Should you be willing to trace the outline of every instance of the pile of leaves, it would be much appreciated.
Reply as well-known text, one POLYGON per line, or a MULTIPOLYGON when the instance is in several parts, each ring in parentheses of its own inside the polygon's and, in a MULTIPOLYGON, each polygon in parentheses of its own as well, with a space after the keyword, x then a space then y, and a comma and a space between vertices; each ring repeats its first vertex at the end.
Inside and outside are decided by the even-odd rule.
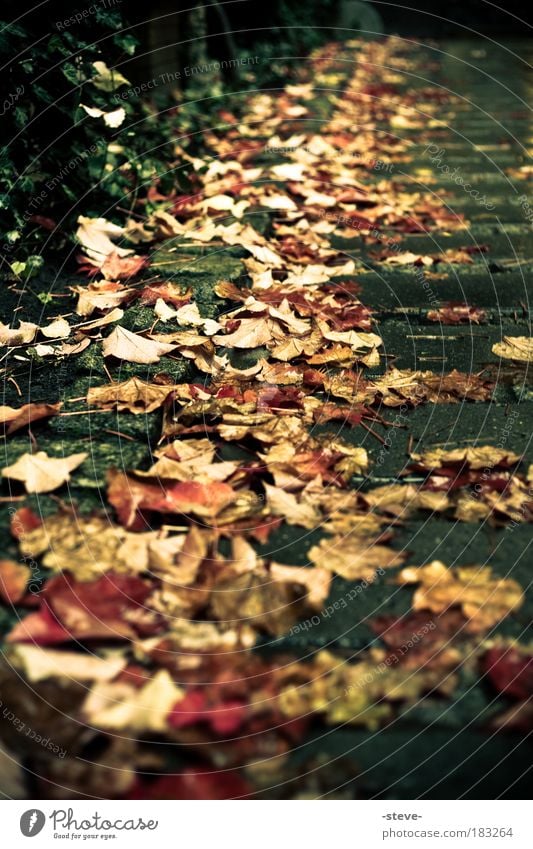
MULTIPOLYGON (((527 648, 493 636, 493 628, 523 605, 523 589, 513 578, 498 578, 486 564, 406 564, 408 553, 395 547, 397 529, 424 510, 468 522, 531 522, 530 478, 516 453, 488 447, 412 452, 409 478, 383 487, 368 485, 370 457, 358 438, 395 425, 386 417, 397 408, 410 410, 425 404, 487 402, 495 389, 485 375, 402 370, 387 362, 375 317, 360 300, 357 265, 336 245, 357 233, 413 233, 465 226, 437 200, 402 192, 394 181, 370 179, 376 161, 405 156, 405 146, 397 137, 352 131, 354 119, 387 120, 392 128, 416 123, 415 100, 397 90, 394 82, 405 58, 394 39, 360 45, 360 60, 320 135, 312 129, 317 90, 333 78, 340 84, 342 63, 320 53, 315 59, 316 79, 289 83, 281 94, 254 94, 221 117, 230 125, 205 132, 202 156, 175 147, 194 175, 194 194, 153 183, 150 198, 120 223, 87 214, 78 219, 79 269, 88 278, 71 286, 73 313, 57 315, 46 325, 22 320, 0 327, 8 371, 29 360, 72 363, 91 353, 99 367, 89 389, 82 399, 36 399, 0 409, 6 439, 29 430, 33 446, 1 469, 15 506, 11 525, 18 555, 0 563, 0 594, 19 619, 5 634, 8 646, 0 680, 4 706, 66 751, 64 760, 15 739, 16 755, 30 760, 43 794, 101 795, 103 775, 109 797, 247 797, 290 775, 290 752, 316 723, 380 728, 426 699, 450 699, 463 675, 486 675, 492 688, 517 702, 515 711, 493 721, 517 726, 528 714, 524 696, 532 662, 527 648), (100 493, 103 509, 87 514, 68 498, 69 486, 91 471, 86 450, 54 457, 39 449, 40 434, 61 416, 111 414, 146 420, 150 460, 142 467, 110 467, 100 493), (312 652, 302 658, 262 651, 305 621, 323 616, 334 581, 352 582, 341 607, 354 600, 362 585, 382 581, 394 592, 410 586, 410 610, 402 617, 384 615, 368 624, 379 640, 355 655, 339 649, 312 652), (163 263, 186 261, 203 250, 229 252, 240 272, 217 283, 215 309, 207 309, 192 284, 162 274, 163 263), (298 564, 278 560, 276 537, 292 525, 313 533, 298 564), (142 774, 166 771, 159 745, 186 751, 193 766, 151 784, 142 774), (44 516, 29 506, 28 494, 58 494, 58 508, 44 516), (127 323, 132 310, 143 319, 140 328, 127 323), (187 370, 188 379, 175 379, 177 365, 187 370), (34 585, 36 564, 45 577, 34 585)), ((527 352, 527 340, 504 340, 496 354, 527 352)), ((426 92, 436 114, 440 100, 426 92)), ((13 744, 12 727, 0 731, 13 744)))

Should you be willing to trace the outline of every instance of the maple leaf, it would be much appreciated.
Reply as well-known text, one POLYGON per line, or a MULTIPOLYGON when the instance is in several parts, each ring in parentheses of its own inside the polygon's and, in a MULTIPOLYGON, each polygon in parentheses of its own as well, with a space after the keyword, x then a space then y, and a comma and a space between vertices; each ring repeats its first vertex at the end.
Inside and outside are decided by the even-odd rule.
POLYGON ((37 528, 42 524, 42 520, 28 507, 21 507, 11 515, 10 526, 10 531, 13 537, 18 540, 22 539, 24 536, 37 528))
POLYGON ((330 539, 323 538, 320 543, 309 550, 307 556, 315 565, 327 569, 348 580, 360 580, 373 581, 379 569, 391 568, 400 565, 405 559, 405 553, 397 552, 368 538, 349 536, 337 536, 330 539))
POLYGON ((414 485, 391 484, 371 489, 362 496, 369 506, 383 512, 398 516, 408 515, 417 509, 428 510, 435 512, 444 512, 450 505, 450 500, 447 494, 442 492, 429 491, 418 488, 414 485))
MULTIPOLYGON (((62 511, 45 518, 35 526, 29 525, 22 534, 19 542, 21 554, 25 557, 42 557, 43 566, 54 571, 70 571, 79 581, 93 580, 109 570, 126 574, 137 574, 149 569, 152 564, 152 543, 156 542, 157 533, 135 534, 129 533, 122 527, 115 527, 103 516, 82 517, 68 511, 62 511)), ((21 522, 17 518, 16 525, 21 522)))
POLYGON ((177 729, 186 727, 203 722, 207 723, 216 734, 222 736, 227 736, 235 734, 245 722, 248 712, 246 703, 240 700, 229 700, 216 702, 213 706, 210 706, 205 692, 193 689, 188 692, 183 699, 176 703, 168 717, 169 726, 177 729))
POLYGON ((36 403, 32 402, 19 408, 14 408, 7 406, 0 406, 0 426, 4 426, 6 435, 10 435, 20 429, 32 424, 38 420, 51 417, 57 415, 62 406, 61 402, 53 404, 41 403, 36 403))
POLYGON ((265 482, 264 486, 267 497, 268 508, 273 515, 283 517, 288 525, 298 525, 310 529, 317 527, 321 521, 321 514, 311 503, 299 500, 293 493, 288 492, 280 487, 276 487, 266 483, 265 482))
POLYGON ((72 640, 100 639, 117 640, 134 639, 138 633, 153 633, 160 629, 158 616, 145 607, 145 602, 152 589, 151 585, 138 577, 109 573, 91 582, 78 582, 70 574, 62 574, 48 581, 41 595, 41 608, 18 622, 8 636, 8 642, 34 642, 40 645, 68 642, 72 640))
POLYGON ((57 488, 70 479, 70 473, 86 460, 89 455, 85 452, 75 454, 68 457, 54 458, 41 451, 34 454, 27 453, 22 455, 15 463, 2 469, 2 475, 10 479, 20 481, 24 484, 26 491, 30 493, 40 493, 49 492, 57 488))
POLYGON ((169 514, 192 514, 208 519, 213 519, 227 506, 236 500, 237 495, 227 483, 215 481, 206 484, 190 481, 167 484, 139 481, 133 475, 111 470, 108 474, 108 499, 117 512, 118 519, 124 526, 137 529, 143 526, 142 515, 143 511, 154 511, 169 514))
POLYGON ((367 622, 370 628, 394 654, 403 665, 414 670, 433 667, 443 668, 443 662, 454 667, 462 659, 458 649, 454 647, 454 642, 468 637, 465 627, 467 621, 459 610, 450 610, 432 618, 428 616, 427 611, 411 612, 399 618, 393 615, 384 615, 367 622), (404 651, 407 644, 409 651, 404 651))
POLYGON ((191 293, 190 289, 185 290, 181 287, 169 281, 162 283, 156 283, 145 286, 140 293, 140 299, 142 304, 155 304, 158 300, 162 300, 166 303, 170 303, 175 307, 181 307, 190 301, 191 293))
POLYGON ((498 356, 503 358, 521 362, 529 362, 533 361, 533 338, 529 337, 512 337, 504 336, 502 341, 493 345, 492 352, 498 356))
POLYGON ((402 584, 420 584, 413 597, 413 609, 418 610, 428 609, 436 613, 440 613, 458 605, 468 620, 467 629, 475 634, 487 630, 523 604, 524 597, 522 589, 518 583, 512 579, 493 578, 491 567, 467 567, 449 568, 440 561, 433 561, 423 567, 407 567, 399 573, 398 582, 402 584))
POLYGON ((244 622, 251 624, 254 628, 275 635, 283 634, 309 606, 315 607, 323 603, 329 591, 329 581, 323 569, 315 576, 309 570, 298 567, 289 567, 273 563, 266 565, 243 538, 235 537, 233 541, 233 558, 219 577, 208 608, 211 618, 230 624, 244 622))
POLYGON ((102 349, 104 356, 112 356, 130 362, 146 364, 157 363, 161 357, 175 350, 177 344, 170 344, 143 337, 124 328, 119 325, 112 332, 103 342, 102 349))
POLYGON ((85 287, 77 286, 71 287, 72 291, 79 295, 76 311, 78 315, 86 316, 91 314, 96 310, 105 310, 115 308, 127 301, 137 294, 135 289, 129 289, 118 283, 104 280, 89 284, 89 286, 85 287))
POLYGON ((122 280, 129 280, 137 275, 149 265, 148 257, 136 256, 121 256, 115 249, 112 253, 108 254, 100 267, 100 271, 107 280, 115 281, 122 280))
POLYGON ((148 471, 135 473, 141 477, 186 481, 194 481, 201 484, 208 484, 214 481, 223 481, 232 476, 239 467, 236 463, 229 461, 213 463, 214 447, 208 440, 199 440, 195 442, 204 443, 199 445, 192 441, 188 442, 183 440, 180 447, 183 460, 175 459, 164 454, 160 458, 148 471))
POLYGON ((120 411, 127 410, 136 415, 149 413, 163 405, 169 396, 174 392, 176 387, 172 384, 158 384, 145 382, 136 376, 123 382, 96 387, 90 387, 87 394, 87 403, 92 406, 96 406, 101 409, 111 410, 115 409, 120 411))

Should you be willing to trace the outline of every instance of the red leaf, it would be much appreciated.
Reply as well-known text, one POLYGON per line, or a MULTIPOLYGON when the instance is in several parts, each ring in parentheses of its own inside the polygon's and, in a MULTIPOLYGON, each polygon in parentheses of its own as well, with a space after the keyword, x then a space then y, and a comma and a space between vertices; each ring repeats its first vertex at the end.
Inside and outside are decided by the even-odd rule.
POLYGON ((182 728, 197 724, 199 722, 206 722, 217 735, 228 736, 234 734, 242 727, 247 715, 247 705, 241 701, 234 699, 223 701, 213 706, 208 706, 205 694, 200 690, 190 690, 185 697, 176 704, 168 717, 169 724, 175 728, 182 728))
POLYGON ((493 647, 485 655, 482 662, 483 670, 496 690, 509 696, 520 700, 530 698, 533 691, 533 656, 521 652, 514 648, 493 647))
POLYGON ((82 583, 65 574, 55 577, 46 584, 42 594, 42 605, 40 610, 30 614, 17 624, 8 637, 9 642, 32 641, 42 645, 65 642, 75 639, 128 639, 147 632, 147 625, 152 634, 159 624, 155 615, 144 608, 143 604, 152 589, 149 584, 136 577, 108 573, 95 581, 82 583))
POLYGON ((22 539, 24 535, 39 527, 42 523, 41 519, 28 507, 22 507, 13 514, 11 518, 10 525, 11 534, 18 540, 22 539))
POLYGON ((20 601, 23 597, 25 593, 27 584, 31 573, 28 567, 10 560, 0 560, 0 598, 10 604, 14 604, 20 601))
POLYGON ((229 800, 249 796, 253 791, 249 784, 235 771, 224 770, 208 772, 204 772, 199 769, 194 769, 188 772, 164 776, 151 783, 138 781, 133 790, 128 794, 127 799, 157 799, 192 800, 229 800))
POLYGON ((215 482, 204 484, 192 481, 166 483, 160 479, 153 483, 137 479, 133 476, 117 472, 111 472, 108 476, 109 483, 108 492, 109 503, 115 508, 119 520, 123 526, 139 530, 144 526, 143 511, 154 511, 167 514, 192 514, 207 518, 213 518, 224 508, 236 500, 237 495, 227 483, 215 482))
POLYGON ((71 640, 71 635, 62 627, 48 607, 44 606, 38 611, 31 613, 22 620, 18 622, 6 638, 8 643, 27 642, 34 643, 37 645, 52 645, 66 642, 71 640))
POLYGON ((147 257, 137 256, 132 256, 120 257, 115 251, 107 256, 100 269, 105 278, 115 281, 118 280, 130 279, 138 275, 149 263, 147 257))

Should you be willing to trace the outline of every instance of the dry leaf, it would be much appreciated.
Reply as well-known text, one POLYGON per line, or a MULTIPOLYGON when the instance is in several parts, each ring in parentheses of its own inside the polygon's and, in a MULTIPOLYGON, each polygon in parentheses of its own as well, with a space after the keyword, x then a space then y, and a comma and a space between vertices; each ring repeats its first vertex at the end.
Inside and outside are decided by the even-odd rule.
POLYGON ((488 630, 514 610, 520 607, 524 600, 523 591, 519 584, 512 579, 494 578, 490 567, 467 567, 449 568, 439 561, 434 561, 422 567, 409 567, 402 570, 398 577, 398 582, 404 584, 420 584, 413 597, 413 609, 418 610, 428 609, 436 613, 441 613, 452 607, 459 606, 464 614, 469 619, 468 630, 475 633, 488 630))
POLYGON ((68 337, 72 329, 66 319, 58 318, 50 323, 49 325, 40 328, 40 332, 47 338, 54 339, 60 339, 68 337))
POLYGON ((22 481, 28 493, 40 493, 52 491, 71 479, 69 474, 88 458, 87 452, 75 454, 68 457, 56 458, 50 457, 44 452, 38 452, 34 454, 27 453, 23 455, 12 465, 4 468, 1 472, 3 476, 13 480, 22 481))
POLYGON ((405 553, 397 552, 384 545, 377 543, 370 538, 352 536, 339 536, 322 539, 319 544, 312 547, 308 552, 308 559, 317 566, 327 569, 348 580, 359 580, 372 581, 379 570, 401 565, 405 559, 405 553))
POLYGON ((26 344, 32 342, 39 328, 35 323, 20 321, 18 329, 14 329, 5 324, 0 323, 0 345, 12 346, 26 344))
POLYGON ((127 683, 97 683, 90 692, 82 707, 82 713, 84 720, 94 726, 108 730, 135 732, 142 734, 150 732, 163 732, 169 728, 167 718, 175 704, 184 698, 185 691, 174 683, 169 673, 165 670, 159 670, 144 687, 138 689, 127 683))
POLYGON ((130 362, 146 364, 157 363, 161 357, 175 350, 177 344, 170 344, 152 340, 131 332, 118 325, 104 341, 102 347, 104 356, 112 356, 130 362))
POLYGON ((14 408, 7 406, 0 407, 0 426, 4 426, 6 435, 9 435, 24 427, 28 426, 41 419, 51 417, 57 415, 62 406, 61 401, 55 404, 39 403, 32 403, 26 404, 19 408, 14 408))
POLYGON ((126 232, 123 228, 108 221, 104 218, 90 218, 83 216, 78 216, 78 222, 79 226, 76 233, 76 237, 84 249, 88 257, 100 265, 104 262, 107 256, 115 252, 121 257, 131 255, 133 250, 119 247, 112 241, 123 237, 126 232))
POLYGON ((502 468, 507 468, 521 461, 521 457, 512 451, 491 446, 482 446, 452 449, 433 449, 420 454, 412 452, 411 456, 419 468, 430 471, 451 465, 467 465, 471 470, 502 468))
POLYGON ((134 414, 146 414, 158 409, 175 390, 175 385, 147 383, 136 376, 123 382, 96 387, 90 387, 87 394, 87 404, 103 409, 110 410, 115 409, 119 411, 127 410, 134 414))
POLYGON ((99 657, 94 654, 82 654, 78 652, 54 650, 37 646, 18 644, 9 651, 9 660, 24 672, 25 676, 30 683, 35 683, 49 678, 53 678, 60 681, 108 681, 113 679, 123 670, 127 663, 126 657, 114 654, 107 657, 99 657))
POLYGON ((492 352, 498 356, 507 359, 523 362, 529 362, 533 361, 533 337, 512 337, 504 336, 502 341, 493 345, 492 352))

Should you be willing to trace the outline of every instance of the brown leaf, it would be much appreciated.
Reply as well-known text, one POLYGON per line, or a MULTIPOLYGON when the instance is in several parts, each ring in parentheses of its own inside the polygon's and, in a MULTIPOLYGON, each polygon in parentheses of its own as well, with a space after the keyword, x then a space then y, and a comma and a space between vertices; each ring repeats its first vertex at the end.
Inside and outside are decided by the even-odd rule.
POLYGON ((90 386, 87 395, 87 403, 92 406, 96 406, 102 409, 111 410, 116 409, 120 411, 125 410, 137 415, 149 413, 162 406, 175 389, 174 385, 163 385, 146 382, 137 377, 133 377, 123 382, 94 387, 90 386))
POLYGON ((420 583, 413 599, 413 609, 418 610, 428 609, 436 613, 440 613, 458 605, 468 619, 468 630, 475 633, 484 631, 489 629, 514 610, 522 605, 524 598, 522 589, 518 583, 511 579, 492 578, 492 570, 488 567, 467 567, 449 568, 439 561, 434 561, 422 567, 409 567, 402 570, 398 577, 398 582, 404 584, 420 583))
POLYGON ((61 402, 53 404, 41 403, 32 403, 26 404, 19 408, 14 408, 7 406, 0 407, 0 425, 4 426, 6 435, 10 435, 16 431, 44 418, 48 418, 57 415, 62 406, 61 402))
POLYGON ((510 450, 489 446, 472 447, 451 449, 433 449, 420 454, 416 453, 411 454, 412 459, 415 460, 417 468, 430 471, 452 465, 461 467, 465 466, 473 470, 502 468, 507 469, 519 462, 522 458, 510 450))
POLYGON ((316 566, 326 569, 348 580, 359 580, 372 581, 380 570, 401 565, 405 559, 405 553, 397 552, 387 546, 377 543, 371 539, 352 535, 340 536, 325 538, 309 550, 307 556, 316 566))
POLYGON ((485 322, 487 315, 485 310, 479 307, 466 304, 460 304, 450 303, 444 305, 438 309, 428 311, 427 317, 430 321, 437 322, 444 325, 456 325, 466 323, 470 323, 479 324, 485 322))
POLYGON ((191 514, 207 519, 213 519, 227 506, 236 500, 237 494, 228 484, 216 481, 206 484, 190 481, 167 484, 146 482, 138 479, 132 474, 127 474, 111 470, 108 474, 108 501, 116 509, 120 523, 128 528, 141 529, 145 524, 142 518, 143 511, 153 511, 168 514, 191 514))

